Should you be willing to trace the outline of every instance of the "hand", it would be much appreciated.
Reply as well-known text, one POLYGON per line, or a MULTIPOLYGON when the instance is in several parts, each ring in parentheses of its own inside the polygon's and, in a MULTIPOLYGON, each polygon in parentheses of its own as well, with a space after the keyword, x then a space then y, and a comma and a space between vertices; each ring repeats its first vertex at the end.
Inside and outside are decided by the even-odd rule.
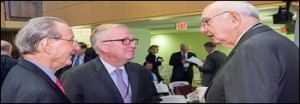
POLYGON ((180 61, 182 62, 182 64, 188 63, 188 61, 184 60, 180 61))

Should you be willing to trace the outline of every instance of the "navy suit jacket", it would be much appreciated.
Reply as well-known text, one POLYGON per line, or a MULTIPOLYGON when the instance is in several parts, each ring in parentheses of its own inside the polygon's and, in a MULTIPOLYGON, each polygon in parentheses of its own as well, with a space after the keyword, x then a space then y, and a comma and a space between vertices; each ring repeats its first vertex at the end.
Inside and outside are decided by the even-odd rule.
POLYGON ((258 25, 258 26, 249 30, 244 34, 230 53, 227 58, 225 63, 222 68, 218 71, 212 82, 208 88, 206 94, 206 102, 211 103, 254 103, 258 102, 263 103, 299 103, 299 48, 291 41, 287 38, 276 32, 269 27, 264 25, 258 25))
MULTIPOLYGON (((77 67, 73 67, 69 70, 65 72, 61 79, 62 83, 65 88, 66 95, 68 96, 73 103, 124 103, 117 87, 99 58, 96 58, 92 60, 77 67)), ((139 64, 129 62, 124 65, 125 69, 128 74, 128 78, 131 89, 131 99, 132 103, 157 103, 161 101, 155 87, 153 82, 151 79, 151 73, 143 66, 139 64)))
MULTIPOLYGON (((75 55, 72 55, 72 59, 71 57, 72 63, 71 64, 64 67, 60 69, 55 72, 55 75, 60 79, 64 72, 67 70, 71 68, 74 61, 75 55)), ((85 63, 91 60, 93 58, 91 58, 86 55, 85 55, 83 59, 84 64, 85 63)))
POLYGON ((1 103, 71 103, 68 99, 60 89, 51 79, 47 74, 42 71, 39 67, 28 61, 24 59, 20 59, 17 65, 13 67, 9 73, 8 74, 3 84, 1 91, 1 103))

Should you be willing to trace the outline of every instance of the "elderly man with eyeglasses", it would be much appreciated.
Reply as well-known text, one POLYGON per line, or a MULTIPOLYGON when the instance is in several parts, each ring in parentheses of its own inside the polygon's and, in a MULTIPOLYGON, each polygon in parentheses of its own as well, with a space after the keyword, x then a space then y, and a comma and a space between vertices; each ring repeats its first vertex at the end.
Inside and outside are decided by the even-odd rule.
POLYGON ((52 17, 38 17, 28 21, 28 22, 18 33, 15 39, 15 43, 23 57, 23 58, 19 60, 17 65, 12 68, 8 74, 3 84, 1 91, 1 103, 70 103, 69 99, 64 95, 64 89, 61 85, 59 81, 54 74, 56 70, 65 66, 71 64, 71 54, 73 54, 76 44, 73 40, 74 36, 71 28, 67 24, 66 22, 58 18, 52 17))
POLYGON ((276 32, 271 28, 261 23, 259 17, 258 13, 254 6, 244 1, 218 1, 209 5, 205 8, 201 17, 202 21, 202 25, 200 31, 205 34, 216 44, 220 44, 225 47, 233 48, 229 54, 224 64, 222 65, 209 86, 207 90, 205 99, 207 103, 299 103, 299 48, 289 39, 276 32))
POLYGON ((138 43, 138 39, 135 39, 132 34, 129 30, 127 26, 120 24, 104 24, 95 28, 92 33, 91 37, 91 41, 92 45, 96 52, 99 56, 92 60, 88 62, 77 67, 74 67, 69 70, 65 72, 61 79, 64 86, 66 90, 66 94, 71 101, 75 103, 157 103, 162 100, 160 99, 153 82, 151 73, 143 66, 139 64, 135 63, 129 61, 134 58, 136 45, 138 43))

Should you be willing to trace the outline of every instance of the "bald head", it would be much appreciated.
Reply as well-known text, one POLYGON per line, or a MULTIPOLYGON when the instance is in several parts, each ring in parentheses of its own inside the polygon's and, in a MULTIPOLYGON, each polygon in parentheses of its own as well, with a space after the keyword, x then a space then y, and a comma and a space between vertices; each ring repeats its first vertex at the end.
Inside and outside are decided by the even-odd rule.
POLYGON ((10 56, 11 54, 12 49, 12 45, 8 42, 7 41, 1 40, 1 55, 6 55, 10 56))
POLYGON ((204 9, 203 14, 208 13, 212 13, 209 11, 234 11, 246 16, 253 17, 257 19, 259 19, 258 11, 256 9, 253 5, 245 1, 216 1, 209 5, 204 9))
POLYGON ((200 32, 201 32, 209 37, 214 44, 221 44, 223 47, 232 48, 235 46, 240 36, 248 29, 254 25, 260 23, 260 21, 258 13, 254 6, 247 2, 243 1, 216 1, 206 7, 203 12, 201 16, 201 20, 202 24, 201 23, 200 32))

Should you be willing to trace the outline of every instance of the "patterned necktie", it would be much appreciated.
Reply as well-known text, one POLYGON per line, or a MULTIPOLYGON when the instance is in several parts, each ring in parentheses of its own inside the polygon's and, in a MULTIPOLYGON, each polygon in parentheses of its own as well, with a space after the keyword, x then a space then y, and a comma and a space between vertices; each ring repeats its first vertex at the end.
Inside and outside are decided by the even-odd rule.
POLYGON ((73 67, 79 64, 79 59, 80 57, 76 55, 76 59, 73 67))
POLYGON ((56 78, 55 84, 59 87, 62 92, 65 93, 65 91, 63 87, 58 78, 56 78))
MULTIPOLYGON (((186 57, 185 54, 182 54, 182 59, 184 59, 185 61, 186 57)), ((187 71, 189 69, 186 67, 184 67, 184 71, 187 71)))
POLYGON ((131 103, 131 96, 129 92, 129 88, 125 83, 122 76, 122 70, 120 69, 116 69, 115 71, 117 75, 117 86, 121 95, 123 99, 124 103, 131 103))

